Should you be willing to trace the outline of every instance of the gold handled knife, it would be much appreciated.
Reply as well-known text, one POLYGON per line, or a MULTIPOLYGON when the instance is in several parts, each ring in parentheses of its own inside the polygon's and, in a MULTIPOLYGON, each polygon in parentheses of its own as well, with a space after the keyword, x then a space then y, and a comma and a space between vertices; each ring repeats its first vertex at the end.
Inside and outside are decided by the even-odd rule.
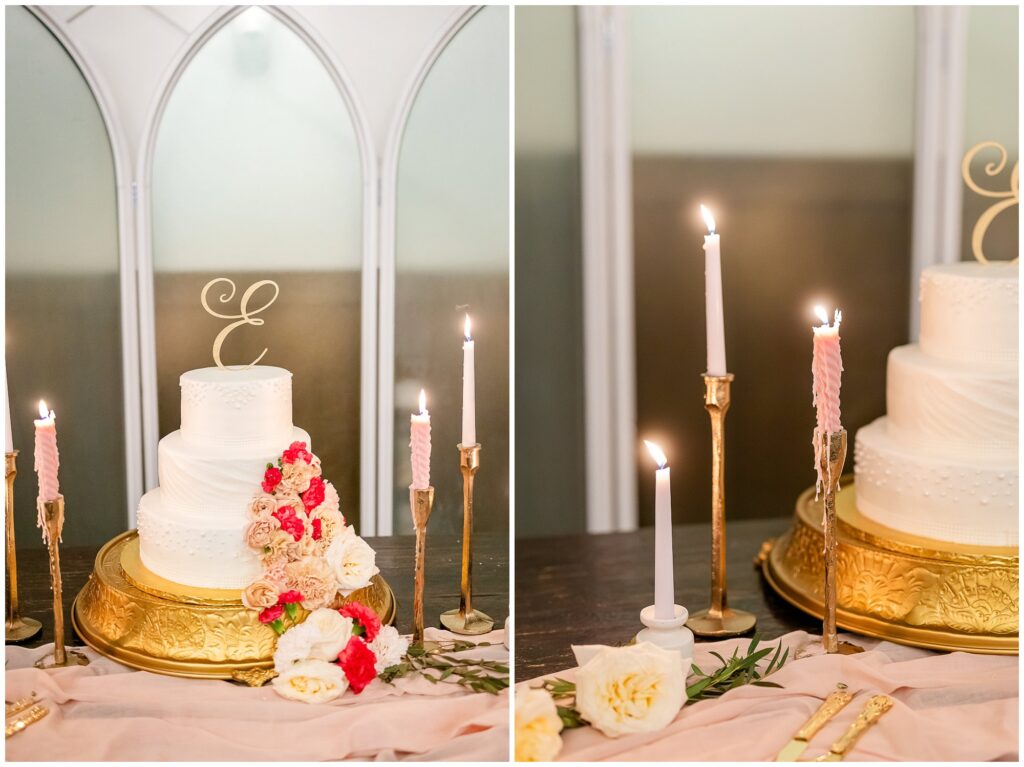
POLYGON ((876 695, 870 699, 847 730, 831 747, 828 753, 819 757, 814 761, 842 761, 847 753, 861 736, 885 714, 893 705, 893 699, 884 695, 876 695))
POLYGON ((807 747, 809 742, 824 725, 852 700, 853 695, 845 690, 830 693, 816 711, 798 731, 790 741, 778 754, 774 761, 796 761, 807 747))
POLYGON ((6 723, 5 728, 5 739, 11 737, 24 730, 28 727, 44 718, 49 712, 48 708, 40 704, 36 704, 21 713, 14 719, 6 723))

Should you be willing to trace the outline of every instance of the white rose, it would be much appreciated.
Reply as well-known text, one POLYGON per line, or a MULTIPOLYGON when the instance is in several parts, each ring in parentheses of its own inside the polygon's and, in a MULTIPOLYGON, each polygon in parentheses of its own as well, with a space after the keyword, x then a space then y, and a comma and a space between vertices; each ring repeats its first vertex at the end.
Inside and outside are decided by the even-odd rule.
POLYGON ((340 696, 348 688, 348 681, 343 671, 338 665, 319 660, 307 660, 295 664, 282 671, 272 682, 275 691, 285 698, 312 703, 328 702, 340 696))
POLYGON ((635 645, 603 649, 578 670, 576 678, 576 705, 582 717, 607 736, 612 737, 661 730, 674 719, 686 700, 685 678, 679 653, 666 650, 645 641, 635 645))
POLYGON ((296 663, 308 660, 334 661, 347 644, 352 635, 353 623, 351 619, 340 615, 336 610, 322 608, 312 611, 303 623, 289 629, 279 638, 274 656, 275 670, 282 673, 296 663))
POLYGON ((378 633, 377 637, 368 645, 370 650, 374 652, 377 659, 375 669, 378 675, 386 669, 401 663, 409 648, 409 640, 400 635, 396 628, 392 626, 383 626, 378 633))
POLYGON ((559 734, 563 726, 552 698, 543 690, 530 688, 515 693, 515 761, 551 762, 562 748, 562 740, 559 734))
POLYGON ((380 571, 375 564, 375 552, 363 539, 353 533, 344 533, 336 538, 328 548, 325 557, 327 562, 333 571, 338 583, 338 591, 344 596, 369 585, 371 578, 380 571))

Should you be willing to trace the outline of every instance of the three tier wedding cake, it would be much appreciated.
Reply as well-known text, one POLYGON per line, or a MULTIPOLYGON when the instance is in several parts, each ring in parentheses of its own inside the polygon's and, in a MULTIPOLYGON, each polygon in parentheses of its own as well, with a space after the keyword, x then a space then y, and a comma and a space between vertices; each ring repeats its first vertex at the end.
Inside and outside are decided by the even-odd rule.
POLYGON ((987 546, 1017 546, 1018 537, 1018 267, 1014 263, 961 263, 930 267, 922 275, 920 288, 921 316, 920 344, 894 348, 887 359, 887 414, 857 432, 855 452, 857 507, 865 517, 897 531, 940 541, 987 546))
POLYGON ((247 543, 246 532, 253 520, 248 509, 268 464, 278 458, 284 448, 297 441, 310 445, 310 435, 292 424, 292 373, 279 367, 257 366, 242 370, 212 367, 187 372, 181 376, 181 428, 159 441, 159 487, 144 495, 139 505, 138 520, 141 561, 154 574, 179 584, 214 589, 244 589, 264 571, 256 551, 247 543))

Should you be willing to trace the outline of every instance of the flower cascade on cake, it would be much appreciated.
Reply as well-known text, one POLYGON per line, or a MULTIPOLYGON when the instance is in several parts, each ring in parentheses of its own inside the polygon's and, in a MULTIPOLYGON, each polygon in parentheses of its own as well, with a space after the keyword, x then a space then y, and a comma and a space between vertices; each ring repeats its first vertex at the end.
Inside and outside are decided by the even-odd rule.
POLYGON ((368 585, 378 572, 373 549, 346 524, 335 487, 322 477, 320 460, 308 450, 306 442, 295 441, 283 452, 277 462, 268 464, 259 491, 248 505, 252 520, 245 534, 248 545, 257 551, 264 573, 245 588, 241 599, 248 608, 259 611, 259 620, 280 634, 274 658, 275 672, 274 689, 284 697, 311 702, 327 702, 349 689, 358 694, 383 670, 400 663, 409 645, 392 626, 384 627, 373 609, 345 598, 368 585))

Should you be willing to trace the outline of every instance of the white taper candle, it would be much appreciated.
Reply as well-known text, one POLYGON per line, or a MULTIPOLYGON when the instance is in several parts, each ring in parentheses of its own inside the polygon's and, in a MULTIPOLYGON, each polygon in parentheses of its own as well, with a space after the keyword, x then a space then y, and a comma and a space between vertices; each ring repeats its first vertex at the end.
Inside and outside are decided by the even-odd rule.
POLYGON ((464 355, 463 374, 463 399, 462 422, 462 435, 461 444, 466 447, 477 444, 475 425, 475 360, 474 341, 471 334, 470 318, 467 313, 465 319, 464 334, 465 338, 463 346, 464 355))
POLYGON ((645 440, 646 445, 659 467, 656 473, 655 502, 655 617, 660 620, 672 620, 675 616, 671 497, 670 490, 670 472, 665 454, 658 445, 645 440))
POLYGON ((720 246, 720 237, 715 231, 715 221, 710 209, 701 204, 701 211, 709 231, 704 240, 705 262, 706 313, 707 356, 707 374, 714 376, 725 376, 727 372, 724 331, 724 319, 720 246))

